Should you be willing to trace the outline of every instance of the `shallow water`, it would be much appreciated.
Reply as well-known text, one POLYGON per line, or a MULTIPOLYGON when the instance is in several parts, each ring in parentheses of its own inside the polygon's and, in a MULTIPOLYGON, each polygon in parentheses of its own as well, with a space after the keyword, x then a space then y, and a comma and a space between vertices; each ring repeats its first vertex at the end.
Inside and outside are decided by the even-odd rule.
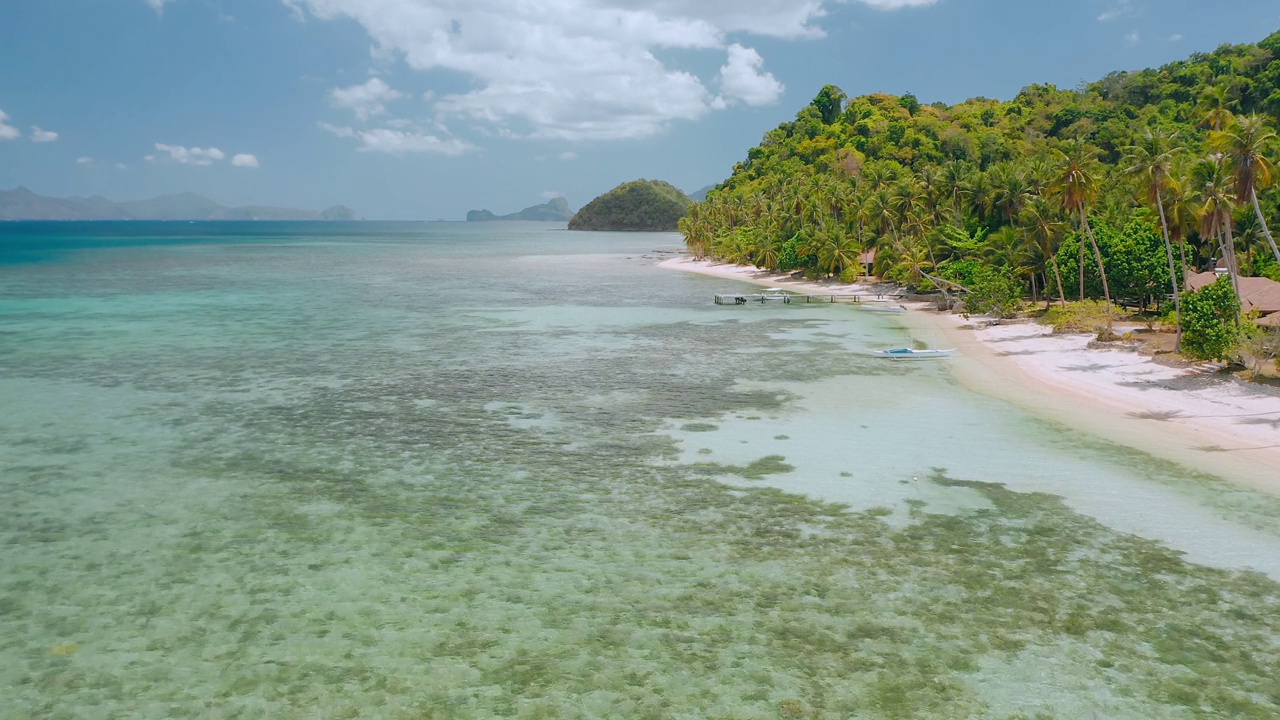
POLYGON ((8 224, 0 230, 0 497, 0 717, 773 718, 1133 718, 1274 717, 1280 713, 1280 512, 1277 501, 1041 420, 958 387, 942 363, 885 364, 861 352, 911 339, 893 317, 829 305, 717 307, 709 299, 728 282, 654 268, 678 235, 570 233, 542 224, 8 224))

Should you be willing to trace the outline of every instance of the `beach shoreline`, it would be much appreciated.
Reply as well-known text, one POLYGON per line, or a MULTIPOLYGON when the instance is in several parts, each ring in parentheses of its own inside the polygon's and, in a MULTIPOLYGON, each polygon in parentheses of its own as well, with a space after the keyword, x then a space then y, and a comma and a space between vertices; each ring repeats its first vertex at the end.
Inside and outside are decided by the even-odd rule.
MULTIPOLYGON (((954 377, 971 390, 1009 402, 1032 414, 1200 471, 1280 496, 1280 393, 1249 387, 1233 378, 1198 375, 1195 369, 1167 367, 1131 349, 1095 346, 1088 334, 1054 334, 1050 327, 1028 322, 997 323, 935 311, 923 303, 904 303, 910 311, 898 315, 909 332, 934 347, 956 347, 960 351, 949 361, 954 377)), ((749 267, 678 257, 659 262, 660 267, 735 280, 802 293, 847 293, 884 294, 885 286, 866 283, 847 284, 802 280, 749 267)))

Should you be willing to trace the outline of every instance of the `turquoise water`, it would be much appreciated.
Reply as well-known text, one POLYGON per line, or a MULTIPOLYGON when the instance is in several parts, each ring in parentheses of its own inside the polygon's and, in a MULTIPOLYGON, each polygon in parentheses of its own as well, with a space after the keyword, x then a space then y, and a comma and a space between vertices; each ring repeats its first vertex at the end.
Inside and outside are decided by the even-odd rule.
POLYGON ((942 363, 879 363, 860 351, 912 340, 893 317, 836 306, 717 307, 709 299, 733 283, 653 267, 681 244, 677 235, 569 233, 544 224, 8 223, 0 234, 0 718, 1122 718, 1277 717, 1280 704, 1280 506, 1273 500, 1023 413, 958 387, 942 363))

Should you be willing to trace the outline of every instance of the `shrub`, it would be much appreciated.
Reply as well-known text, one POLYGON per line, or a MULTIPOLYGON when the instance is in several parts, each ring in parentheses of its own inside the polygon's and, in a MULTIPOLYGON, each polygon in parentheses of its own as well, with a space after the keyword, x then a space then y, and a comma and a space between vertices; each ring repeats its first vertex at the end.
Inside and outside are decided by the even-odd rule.
POLYGON ((859 264, 844 269, 839 276, 840 283, 851 284, 856 282, 863 276, 863 267, 859 264))
POLYGON ((1119 308, 1113 305, 1109 308, 1104 300, 1086 300, 1079 302, 1073 302, 1061 307, 1054 307, 1046 313, 1044 320, 1053 327, 1055 333, 1096 333, 1100 336, 1108 331, 1114 317, 1121 312, 1119 308))
POLYGON ((1228 360, 1238 345, 1240 332, 1239 321, 1240 304, 1229 277, 1221 276, 1212 284, 1184 296, 1182 313, 1183 353, 1189 357, 1208 360, 1228 360))

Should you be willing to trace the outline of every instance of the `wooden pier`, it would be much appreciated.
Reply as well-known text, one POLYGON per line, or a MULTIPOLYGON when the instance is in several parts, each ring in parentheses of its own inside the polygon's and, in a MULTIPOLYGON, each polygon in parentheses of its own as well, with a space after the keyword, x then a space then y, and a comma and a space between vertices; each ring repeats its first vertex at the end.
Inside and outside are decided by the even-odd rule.
POLYGON ((767 292, 754 294, 734 293, 715 293, 715 303, 719 305, 744 305, 750 303, 780 302, 787 304, 794 302, 815 303, 826 303, 849 302, 854 303, 898 300, 902 298, 903 294, 844 293, 808 294, 765 291, 767 292))

